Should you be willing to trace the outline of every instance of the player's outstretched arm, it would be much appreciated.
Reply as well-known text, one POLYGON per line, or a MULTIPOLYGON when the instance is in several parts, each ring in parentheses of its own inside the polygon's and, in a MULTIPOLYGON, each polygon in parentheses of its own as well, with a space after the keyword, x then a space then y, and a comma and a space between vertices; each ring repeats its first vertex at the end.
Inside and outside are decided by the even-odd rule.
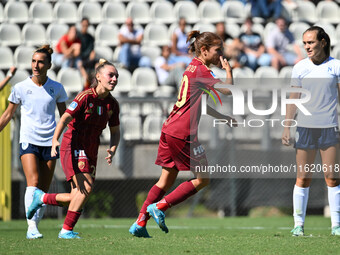
POLYGON ((9 71, 5 78, 1 81, 0 82, 0 92, 5 86, 11 79, 15 74, 17 69, 16 67, 12 66, 9 71))
POLYGON ((107 157, 104 159, 106 159, 108 164, 111 165, 113 156, 115 155, 120 139, 120 126, 118 125, 119 126, 110 127, 110 149, 107 149, 107 153, 108 153, 107 157))
POLYGON ((10 102, 7 108, 0 118, 0 132, 5 128, 8 123, 12 118, 14 113, 16 110, 18 106, 18 104, 13 104, 15 103, 10 102))
POLYGON ((237 121, 233 118, 227 115, 224 115, 218 112, 214 109, 208 105, 207 108, 207 114, 217 119, 220 119, 227 120, 227 125, 231 127, 237 127, 237 121))
MULTIPOLYGON (((291 122, 290 120, 294 119, 296 114, 296 110, 297 108, 295 104, 287 104, 286 109, 286 115, 285 120, 286 126, 285 124, 284 130, 282 136, 282 144, 288 146, 290 145, 290 130, 291 122)), ((295 93, 290 93, 289 99, 296 99, 300 98, 300 93, 293 92, 295 93)))
POLYGON ((68 124, 73 118, 69 113, 65 112, 61 117, 56 127, 52 140, 51 156, 53 157, 57 155, 57 151, 56 148, 60 145, 59 141, 58 141, 63 131, 68 124))

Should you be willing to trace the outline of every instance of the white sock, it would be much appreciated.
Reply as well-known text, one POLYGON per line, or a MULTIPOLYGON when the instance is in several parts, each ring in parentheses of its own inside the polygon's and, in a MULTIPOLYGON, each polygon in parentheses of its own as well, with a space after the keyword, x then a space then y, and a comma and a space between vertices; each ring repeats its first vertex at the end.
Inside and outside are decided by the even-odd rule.
POLYGON ((309 193, 309 187, 305 188, 299 187, 295 185, 294 187, 293 194, 293 212, 295 228, 297 226, 304 226, 305 219, 307 206, 309 193))
MULTIPOLYGON (((37 188, 38 187, 29 186, 27 188, 26 186, 25 198, 24 196, 25 211, 27 214, 27 211, 33 200, 33 196, 34 192, 37 188)), ((37 229, 37 223, 34 215, 32 219, 30 220, 27 219, 28 228, 31 229, 37 229)))
POLYGON ((67 229, 62 228, 60 232, 62 234, 69 232, 71 231, 69 230, 65 230, 67 229))
POLYGON ((330 209, 331 217, 332 228, 340 226, 340 184, 339 186, 333 187, 328 187, 328 197, 330 209))

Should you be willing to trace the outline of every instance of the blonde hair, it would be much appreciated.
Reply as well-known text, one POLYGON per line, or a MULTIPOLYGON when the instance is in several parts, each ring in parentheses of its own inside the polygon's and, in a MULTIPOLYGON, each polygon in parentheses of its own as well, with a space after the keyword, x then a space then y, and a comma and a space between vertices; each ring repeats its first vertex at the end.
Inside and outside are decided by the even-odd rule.
POLYGON ((109 65, 110 66, 114 66, 112 67, 116 68, 113 64, 105 59, 101 58, 96 65, 94 77, 93 83, 92 83, 91 87, 96 87, 98 84, 97 78, 96 77, 97 73, 101 71, 102 67, 103 69, 104 67, 109 65))

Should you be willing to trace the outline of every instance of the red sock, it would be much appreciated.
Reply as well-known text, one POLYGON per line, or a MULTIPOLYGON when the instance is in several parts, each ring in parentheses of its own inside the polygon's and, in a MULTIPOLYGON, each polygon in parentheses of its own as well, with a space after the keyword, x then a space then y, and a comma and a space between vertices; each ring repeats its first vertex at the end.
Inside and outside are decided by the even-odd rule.
POLYGON ((63 229, 68 230, 73 230, 73 229, 79 218, 81 214, 81 212, 78 212, 70 211, 68 209, 63 226, 63 229))
POLYGON ((159 201, 156 205, 158 209, 163 211, 163 212, 167 210, 169 207, 170 209, 170 205, 165 199, 164 197, 161 201, 159 201))
POLYGON ((43 198, 43 202, 44 204, 53 205, 59 206, 59 205, 56 199, 57 193, 45 193, 43 198))
POLYGON ((146 211, 148 206, 153 203, 157 202, 164 196, 165 192, 164 190, 155 185, 150 189, 150 190, 146 199, 140 211, 139 218, 138 216, 137 223, 138 225, 144 227, 150 217, 146 211))
MULTIPOLYGON (((195 187, 190 180, 185 182, 181 183, 175 190, 168 195, 164 197, 165 201, 166 203, 167 201, 168 207, 165 204, 164 206, 164 210, 160 210, 164 211, 169 208, 182 202, 188 198, 196 193, 197 193, 197 191, 195 187)), ((159 210, 158 206, 157 204, 157 207, 159 210)))

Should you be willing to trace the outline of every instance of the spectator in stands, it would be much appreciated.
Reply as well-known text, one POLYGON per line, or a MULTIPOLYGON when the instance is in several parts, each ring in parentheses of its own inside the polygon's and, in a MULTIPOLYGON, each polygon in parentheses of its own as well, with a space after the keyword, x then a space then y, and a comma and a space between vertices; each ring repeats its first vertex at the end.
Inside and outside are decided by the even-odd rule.
POLYGON ((259 66, 270 66, 271 62, 271 57, 269 54, 265 53, 265 47, 263 43, 260 35, 252 30, 253 22, 251 17, 248 17, 245 22, 245 26, 246 28, 245 32, 241 33, 238 38, 241 44, 242 50, 246 55, 247 56, 247 60, 246 65, 254 70, 259 66))
POLYGON ((52 59, 54 65, 64 68, 65 67, 77 67, 78 63, 80 60, 81 46, 81 42, 79 38, 77 36, 77 31, 75 25, 71 25, 73 26, 70 26, 68 32, 60 38, 56 46, 55 52, 52 59))
POLYGON ((178 89, 181 84, 182 74, 184 73, 186 65, 185 63, 177 63, 169 64, 170 61, 173 56, 171 55, 171 51, 170 46, 166 45, 162 47, 162 51, 161 56, 160 56, 155 60, 155 64, 154 65, 157 75, 159 84, 164 85, 177 86, 178 89))
POLYGON ((91 73, 95 66, 96 61, 95 57, 94 44, 95 41, 93 36, 92 35, 88 33, 89 22, 88 18, 84 17, 81 22, 81 29, 79 34, 78 32, 78 38, 80 39, 81 43, 81 49, 80 56, 81 60, 78 63, 78 67, 83 77, 85 82, 85 86, 84 87, 85 89, 89 87, 91 82, 91 73))
POLYGON ((173 63, 183 63, 183 62, 187 65, 191 62, 192 58, 192 55, 188 52, 189 42, 187 42, 187 35, 185 31, 186 25, 186 19, 182 17, 182 18, 179 19, 179 25, 174 31, 171 38, 172 44, 171 50, 173 54, 175 57, 172 58, 173 63))
POLYGON ((129 17, 121 28, 118 37, 121 47, 119 55, 119 61, 123 67, 128 69, 132 72, 135 68, 140 67, 151 67, 151 62, 149 58, 145 56, 142 56, 140 49, 141 44, 143 39, 143 32, 144 32, 142 28, 135 28, 132 18, 129 17))
POLYGON ((267 52, 270 54, 272 58, 271 62, 272 66, 278 70, 280 70, 281 67, 289 65, 289 66, 293 65, 303 58, 300 48, 295 42, 292 33, 288 30, 285 18, 280 17, 276 21, 277 28, 274 28, 269 34, 266 42, 267 52), (293 45, 294 52, 289 51, 288 46, 293 45))
POLYGON ((15 73, 17 69, 15 66, 12 66, 9 70, 5 78, 1 81, 0 82, 0 91, 4 88, 15 74, 15 73))
POLYGON ((282 9, 282 6, 281 1, 283 0, 251 0, 251 13, 252 17, 259 17, 263 18, 267 20, 270 19, 274 19, 274 20, 280 17, 282 9))

